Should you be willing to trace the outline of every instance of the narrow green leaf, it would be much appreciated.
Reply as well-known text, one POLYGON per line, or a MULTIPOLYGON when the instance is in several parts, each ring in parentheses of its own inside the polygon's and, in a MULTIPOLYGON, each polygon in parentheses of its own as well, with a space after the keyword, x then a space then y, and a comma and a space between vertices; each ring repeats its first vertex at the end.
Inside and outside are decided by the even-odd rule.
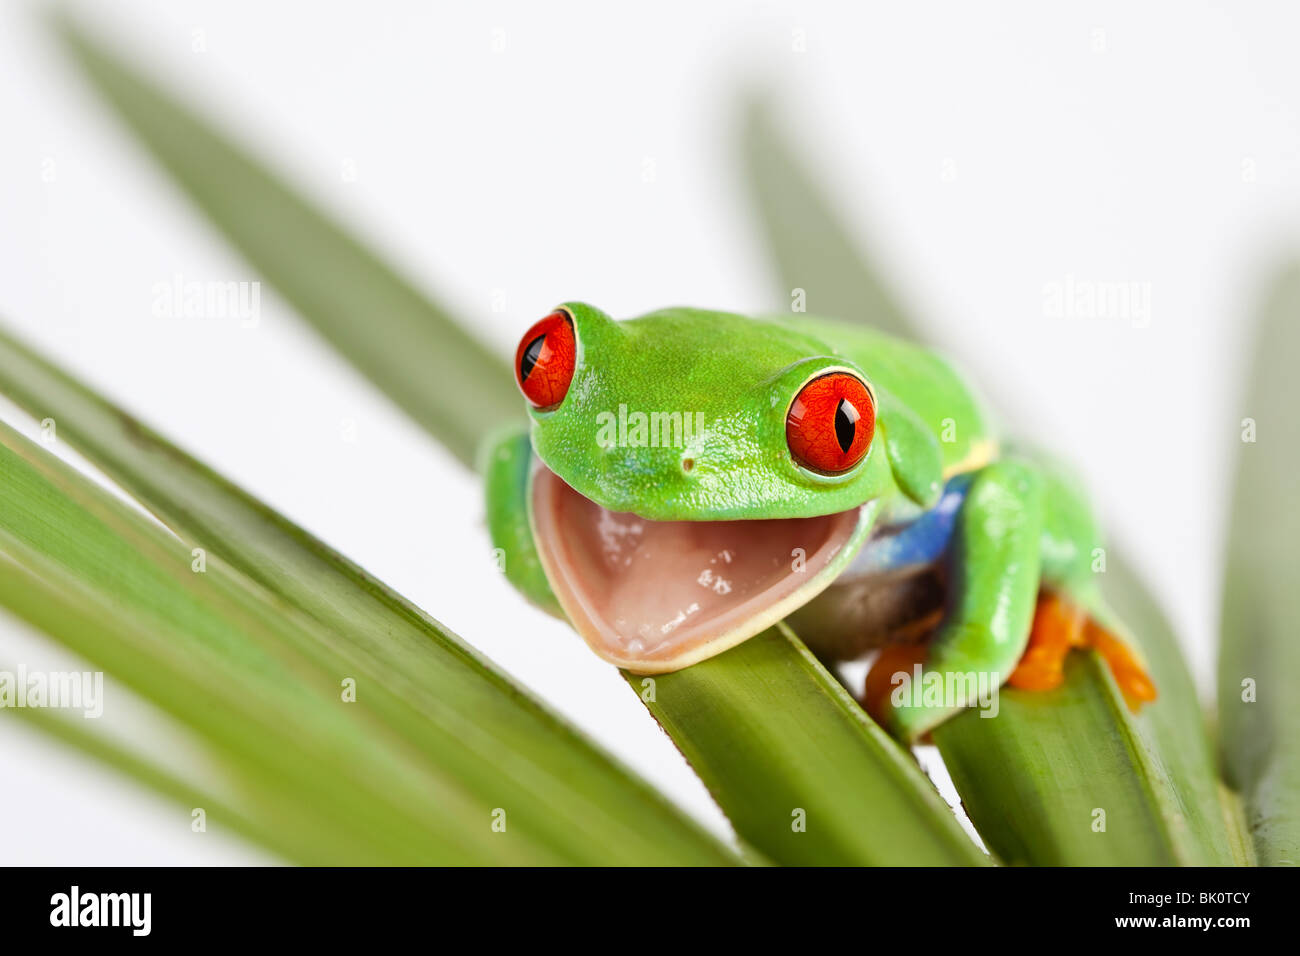
POLYGON ((471 860, 453 837, 441 846, 436 829, 444 819, 457 824, 457 805, 429 815, 441 795, 433 780, 415 781, 420 769, 401 758, 384 736, 364 735, 342 703, 332 704, 334 682, 299 659, 278 657, 263 623, 242 618, 233 601, 237 583, 214 564, 203 575, 191 572, 189 552, 181 544, 6 427, 0 431, 0 473, 6 492, 0 530, 0 597, 12 611, 99 667, 112 672, 139 694, 192 727, 267 795, 267 818, 282 824, 291 813, 290 791, 305 799, 298 815, 344 860, 351 862, 416 862, 437 847, 455 859, 471 860))
POLYGON ((1240 794, 1222 782, 1219 787, 1220 803, 1223 809, 1225 828, 1228 834, 1229 854, 1234 865, 1243 866, 1258 865, 1258 857, 1248 825, 1242 800, 1240 794))
MULTIPOLYGON (((326 330, 334 344, 395 396, 419 396, 403 402, 421 422, 468 461, 471 435, 449 432, 443 420, 473 422, 473 435, 486 434, 491 423, 483 408, 521 407, 506 367, 459 360, 469 341, 446 333, 441 324, 423 341, 400 329, 390 337, 377 324, 395 301, 417 311, 391 288, 392 276, 381 270, 335 228, 286 191, 198 118, 157 90, 78 29, 64 23, 64 36, 95 84, 219 228, 291 299, 309 320, 326 330), (433 350, 473 388, 421 360, 433 350), (328 295, 319 288, 321 270, 330 272, 328 295)), ((208 544, 262 584, 323 621, 336 615, 360 624, 374 609, 368 605, 340 600, 327 586, 319 597, 321 573, 353 575, 337 556, 322 558, 323 546, 263 511, 135 423, 101 410, 73 435, 79 447, 176 529, 208 544)), ((809 744, 815 746, 814 717, 831 739, 844 736, 846 717, 826 695, 842 691, 813 682, 802 706, 809 744)), ((691 751, 697 771, 708 774, 731 759, 727 734, 700 733, 697 743, 675 736, 679 747, 691 751)), ((813 805, 846 772, 842 766, 812 763, 791 784, 801 796, 798 805, 813 805)), ((701 691, 743 700, 751 674, 715 668, 701 691)), ((854 746, 880 767, 895 759, 882 749, 892 745, 878 734, 862 732, 854 746)), ((774 755, 754 751, 751 772, 757 779, 777 781, 789 766, 774 755)), ((949 810, 931 798, 919 803, 929 828, 950 834, 955 823, 949 810)), ((930 788, 918 771, 904 781, 897 774, 889 778, 906 799, 916 796, 918 781, 930 788)), ((793 673, 807 665, 791 645, 778 644, 776 652, 793 673)), ((709 707, 710 701, 678 693, 663 709, 709 707)), ((29 381, 25 390, 34 405, 48 398, 47 382, 29 381)), ((752 813, 754 806, 723 802, 726 813, 752 813)), ((966 839, 966 861, 979 858, 966 839)), ((69 411, 57 417, 62 434, 69 411)), ((686 728, 669 717, 664 726, 686 728)))
POLYGON ((468 652, 453 635, 303 532, 164 443, 12 342, 4 341, 0 391, 57 419, 61 437, 94 436, 84 449, 110 471, 118 468, 184 539, 179 541, 5 427, 0 476, 7 493, 0 519, 4 603, 35 625, 113 674, 221 748, 229 762, 274 797, 275 827, 301 803, 301 818, 325 835, 294 858, 378 862, 725 863, 735 858, 590 743, 468 652), (188 511, 171 511, 168 486, 189 491, 188 511), (342 704, 340 686, 345 677, 356 682, 357 703, 342 704), (497 808, 506 810, 509 838, 490 829, 497 808), (206 571, 192 572, 193 548, 205 549, 206 571), (259 576, 279 590, 277 597, 253 579, 259 576))
POLYGON ((93 85, 216 228, 332 345, 465 463, 472 466, 479 437, 494 427, 522 417, 517 394, 494 386, 512 380, 508 366, 393 269, 292 188, 164 91, 164 85, 147 80, 61 13, 54 19, 63 41, 93 85))
MULTIPOLYGON (((1149 658, 1161 698, 1136 721, 1128 719, 1113 683, 1089 667, 1075 667, 1073 697, 1063 691, 1060 698, 1074 705, 1051 709, 1008 690, 1001 715, 992 721, 965 714, 935 735, 965 803, 991 850, 1005 858, 1073 862, 1072 852, 1083 853, 1078 862, 1096 859, 1101 844, 1070 843, 1074 831, 1058 830, 1059 807, 1092 799, 1092 807, 1119 807, 1134 820, 1159 816, 1161 838, 1124 848, 1125 857, 1208 863, 1233 862, 1212 754, 1194 687, 1169 626, 1154 603, 1123 564, 1113 560, 1105 590, 1135 632, 1149 658), (1064 750, 1068 773, 1044 779, 1035 734, 1064 750), (1085 778, 1085 771, 1110 765, 1123 773, 1085 778), (1016 815, 999 816, 1001 806, 1016 805, 1016 815), (1131 802, 1137 796, 1151 805, 1140 808, 1131 802), (986 748, 1000 759, 986 761, 986 748), (1147 783, 1134 790, 1135 778, 1147 783)), ((925 338, 896 304, 877 271, 860 256, 831 203, 810 177, 761 104, 751 106, 744 139, 751 191, 762 214, 768 242, 786 287, 807 287, 809 311, 861 319, 889 333, 919 341, 925 338)))
POLYGON ((1025 692, 1003 687, 997 716, 988 720, 971 709, 937 728, 933 735, 967 811, 987 845, 1008 864, 1169 866, 1182 862, 1155 792, 1165 781, 1158 778, 1135 728, 1122 712, 1123 702, 1108 690, 1104 665, 1091 653, 1070 655, 1065 684, 1053 692, 1025 692), (1096 736, 1076 737, 1073 732, 1086 728, 1096 736))
POLYGON ((1117 615, 1138 635, 1161 698, 1154 705, 1145 707, 1135 721, 1149 752, 1169 782, 1162 796, 1171 801, 1170 814, 1189 831, 1191 838, 1184 847, 1184 855, 1193 862, 1208 865, 1253 865, 1253 853, 1244 852, 1234 833, 1242 824, 1238 802, 1227 798, 1217 768, 1213 746, 1195 684, 1170 622, 1135 569, 1118 549, 1111 549, 1103 591, 1117 615))
POLYGON ((1295 581, 1300 562, 1300 448, 1300 380, 1293 366, 1300 351, 1300 265, 1292 265, 1276 278, 1260 308, 1253 334, 1253 357, 1239 414, 1240 435, 1230 434, 1225 440, 1240 439, 1232 508, 1229 516, 1218 672, 1218 699, 1222 760, 1229 783, 1239 791, 1261 865, 1300 865, 1300 676, 1300 642, 1295 631, 1300 618, 1300 590, 1295 581))
POLYGON ((911 755, 886 735, 785 626, 780 625, 714 658, 673 673, 647 678, 625 674, 661 725, 677 743, 744 840, 776 862, 789 865, 980 865, 989 861, 965 833, 911 755))

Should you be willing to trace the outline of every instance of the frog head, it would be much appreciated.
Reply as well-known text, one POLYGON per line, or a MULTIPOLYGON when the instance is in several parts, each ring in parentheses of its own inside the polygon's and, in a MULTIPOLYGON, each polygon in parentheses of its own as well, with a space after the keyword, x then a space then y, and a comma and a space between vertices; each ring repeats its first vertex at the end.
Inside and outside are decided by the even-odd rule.
POLYGON ((576 629, 601 657, 638 673, 671 671, 719 653, 774 624, 819 593, 837 576, 869 532, 882 495, 894 487, 887 458, 874 441, 877 394, 865 371, 822 342, 784 325, 718 312, 673 307, 619 323, 596 308, 576 302, 561 306, 526 332, 516 353, 516 376, 530 407, 532 445, 538 460, 529 490, 530 518, 539 556, 555 595, 576 629))

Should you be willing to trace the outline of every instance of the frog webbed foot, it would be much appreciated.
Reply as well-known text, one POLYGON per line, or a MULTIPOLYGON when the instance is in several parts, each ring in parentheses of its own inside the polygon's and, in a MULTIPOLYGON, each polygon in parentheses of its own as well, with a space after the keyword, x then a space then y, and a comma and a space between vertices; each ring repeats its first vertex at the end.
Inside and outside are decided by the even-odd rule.
POLYGON ((1044 591, 1039 596, 1028 645, 1019 663, 1008 679, 1008 686, 1029 691, 1044 691, 1059 687, 1063 681, 1065 656, 1073 649, 1091 649, 1097 651, 1106 663, 1130 710, 1137 712, 1142 705, 1156 699, 1156 689, 1141 659, 1128 642, 1089 613, 1085 607, 1058 593, 1044 591))

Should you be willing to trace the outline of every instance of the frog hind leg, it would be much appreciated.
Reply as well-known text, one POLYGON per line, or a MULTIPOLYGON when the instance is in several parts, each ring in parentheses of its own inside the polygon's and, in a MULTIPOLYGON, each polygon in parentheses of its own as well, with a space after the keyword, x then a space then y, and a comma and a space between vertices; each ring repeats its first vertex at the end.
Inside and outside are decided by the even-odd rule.
POLYGON ((1094 649, 1105 661, 1130 709, 1136 712, 1141 705, 1156 698, 1156 690, 1137 645, 1105 603, 1096 584, 1094 562, 1103 554, 1099 535, 1084 496, 1072 480, 1062 472, 1046 465, 1043 469, 1044 513, 1042 532, 1042 585, 1026 652, 1008 680, 1009 686, 1030 690, 1050 690, 1062 684, 1065 656, 1073 649, 1094 649))
POLYGON ((1055 689, 1063 683, 1065 659, 1070 650, 1085 646, 1086 613, 1082 607, 1054 592, 1040 591, 1027 647, 1019 662, 1007 680, 1008 685, 1019 689, 1041 691, 1055 689))
POLYGON ((947 557, 949 592, 944 617, 926 651, 923 663, 911 659, 912 668, 901 668, 906 680, 899 675, 902 651, 892 651, 877 670, 867 694, 867 706, 883 716, 883 724, 897 737, 912 743, 964 707, 977 703, 976 691, 981 694, 1000 685, 1016 666, 1028 642, 1039 589, 1039 557, 1043 512, 1043 482, 1034 466, 1008 459, 976 471, 957 518, 947 557), (887 707, 881 701, 884 677, 892 684, 887 707))
POLYGON ((1008 686, 1029 691, 1047 691, 1060 686, 1064 679, 1064 663, 1068 652, 1077 649, 1094 649, 1106 663, 1130 710, 1137 713, 1142 705, 1157 698, 1156 688, 1132 642, 1091 615, 1085 607, 1062 594, 1046 590, 1040 594, 1027 648, 1019 663, 1008 679, 1008 686))

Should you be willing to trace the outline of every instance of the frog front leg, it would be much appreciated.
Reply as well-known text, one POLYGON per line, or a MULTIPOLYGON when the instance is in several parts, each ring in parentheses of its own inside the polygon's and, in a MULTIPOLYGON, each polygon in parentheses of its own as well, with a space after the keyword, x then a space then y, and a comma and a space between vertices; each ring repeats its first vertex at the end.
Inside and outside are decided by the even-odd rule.
POLYGON ((944 618, 928 648, 885 651, 874 672, 884 663, 895 689, 886 701, 869 699, 873 713, 899 738, 911 743, 964 707, 977 702, 972 697, 950 694, 950 688, 995 690, 1012 672, 1026 649, 1040 582, 1040 541, 1043 523, 1043 478, 1035 468, 1019 461, 1000 461, 977 471, 959 512, 946 560, 949 596, 944 618), (910 659, 915 668, 902 670, 908 680, 897 677, 898 665, 910 659))
POLYGON ((538 555, 529 513, 528 496, 534 463, 532 446, 527 428, 506 428, 485 442, 478 466, 485 479, 488 527, 498 568, 515 588, 538 607, 557 617, 564 616, 545 575, 538 555))

